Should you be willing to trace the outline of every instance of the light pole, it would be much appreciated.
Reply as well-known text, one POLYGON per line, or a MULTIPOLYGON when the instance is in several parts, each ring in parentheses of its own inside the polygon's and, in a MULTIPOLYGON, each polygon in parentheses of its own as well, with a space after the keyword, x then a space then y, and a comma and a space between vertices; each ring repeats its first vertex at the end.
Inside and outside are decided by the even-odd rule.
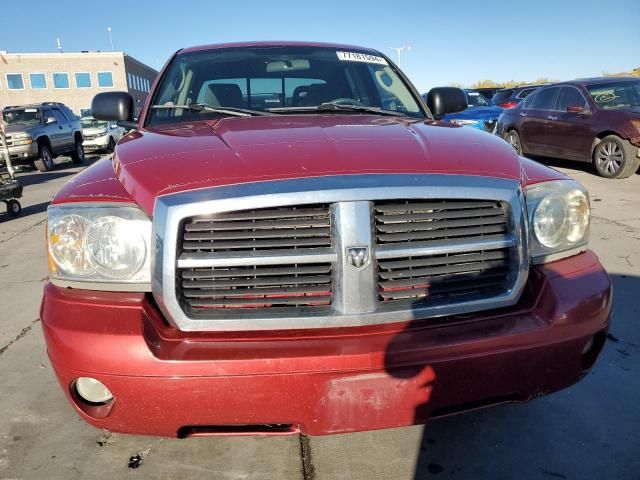
POLYGON ((401 52, 403 51, 407 51, 411 49, 411 46, 409 45, 404 45, 406 46, 398 47, 391 47, 390 50, 393 50, 397 52, 398 60, 397 65, 398 63, 398 67, 400 67, 401 59, 401 52))
POLYGON ((112 29, 113 28, 109 27, 107 29, 108 32, 111 49, 111 51, 115 51, 114 50, 112 35, 112 29))

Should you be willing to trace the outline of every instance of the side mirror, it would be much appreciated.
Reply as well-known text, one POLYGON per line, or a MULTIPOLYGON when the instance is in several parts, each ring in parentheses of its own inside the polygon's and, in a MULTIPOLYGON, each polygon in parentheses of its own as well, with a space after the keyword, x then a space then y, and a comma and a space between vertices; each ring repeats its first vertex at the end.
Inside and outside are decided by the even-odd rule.
POLYGON ((437 120, 447 114, 456 113, 464 110, 468 107, 466 94, 462 89, 454 87, 437 87, 430 90, 426 97, 426 102, 429 109, 437 120))
POLYGON ((133 113, 133 99, 131 95, 126 92, 105 92, 96 95, 93 99, 91 109, 94 118, 98 120, 110 121, 114 121, 123 126, 129 128, 137 128, 137 124, 134 122, 133 113))
POLYGON ((49 124, 55 123, 57 121, 55 117, 54 116, 50 116, 46 118, 46 122, 44 122, 48 125, 49 124))
POLYGON ((580 114, 586 113, 586 109, 582 106, 568 106, 565 110, 569 113, 573 113, 580 114))

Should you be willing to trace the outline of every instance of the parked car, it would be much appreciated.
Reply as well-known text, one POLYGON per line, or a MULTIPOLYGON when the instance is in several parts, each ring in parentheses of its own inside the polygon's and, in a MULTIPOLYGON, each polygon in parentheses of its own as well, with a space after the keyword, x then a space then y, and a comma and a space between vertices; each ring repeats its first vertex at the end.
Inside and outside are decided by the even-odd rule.
POLYGON ((515 108, 504 112, 499 121, 499 133, 521 154, 531 154, 593 163, 598 173, 605 178, 625 178, 635 173, 640 165, 640 79, 615 77, 585 79, 554 84, 541 88, 515 108))
POLYGON ((479 92, 491 103, 493 104, 492 99, 495 94, 496 93, 502 89, 503 88, 485 87, 481 87, 483 88, 478 88, 472 90, 479 92))
POLYGON ((1 113, 6 125, 6 138, 10 156, 13 165, 32 164, 41 172, 50 171, 54 166, 54 158, 60 155, 70 155, 74 163, 80 164, 84 162, 83 138, 80 120, 65 104, 54 102, 47 102, 38 104, 5 107, 1 113))
MULTIPOLYGON (((588 246, 589 196, 580 183, 520 156, 501 139, 434 119, 466 108, 468 99, 459 88, 432 89, 425 103, 406 77, 380 52, 359 47, 319 43, 249 42, 187 48, 177 52, 163 69, 134 130, 116 144, 114 155, 96 162, 65 185, 48 208, 47 245, 51 274, 45 287, 40 316, 50 360, 65 395, 84 421, 111 431, 184 437, 217 434, 332 434, 424 423, 427 419, 509 401, 523 401, 567 387, 588 375, 605 341, 611 310, 610 278, 588 246)), ((127 92, 102 92, 93 99, 94 118, 133 124, 133 100, 127 92)))
POLYGON ((81 119, 84 138, 83 146, 85 151, 94 151, 113 152, 116 144, 125 133, 125 129, 117 125, 117 123, 112 121, 108 122, 107 121, 97 120, 92 117, 85 117, 81 119))
POLYGON ((531 93, 541 86, 539 85, 529 85, 525 86, 518 86, 511 88, 502 89, 496 92, 492 99, 492 103, 503 108, 507 109, 515 107, 518 104, 531 93))
MULTIPOLYGON (((497 123, 498 118, 504 108, 493 105, 482 95, 478 92, 467 88, 465 92, 467 100, 467 108, 461 112, 445 115, 441 120, 463 126, 468 126, 492 133, 496 133, 497 123)), ((427 95, 422 96, 426 99, 427 95)))

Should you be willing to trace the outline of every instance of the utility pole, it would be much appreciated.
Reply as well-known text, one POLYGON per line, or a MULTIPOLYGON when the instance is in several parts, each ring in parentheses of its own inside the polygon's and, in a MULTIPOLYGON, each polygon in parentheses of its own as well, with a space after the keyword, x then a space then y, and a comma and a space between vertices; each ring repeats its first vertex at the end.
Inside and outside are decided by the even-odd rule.
POLYGON ((109 27, 107 29, 109 37, 110 44, 111 50, 112 51, 114 51, 114 48, 112 36, 112 29, 113 28, 109 27))
POLYGON ((403 51, 407 51, 411 49, 411 46, 409 45, 404 45, 406 46, 398 47, 391 47, 390 50, 393 50, 397 52, 398 60, 397 64, 399 68, 400 67, 401 59, 401 52, 403 51))

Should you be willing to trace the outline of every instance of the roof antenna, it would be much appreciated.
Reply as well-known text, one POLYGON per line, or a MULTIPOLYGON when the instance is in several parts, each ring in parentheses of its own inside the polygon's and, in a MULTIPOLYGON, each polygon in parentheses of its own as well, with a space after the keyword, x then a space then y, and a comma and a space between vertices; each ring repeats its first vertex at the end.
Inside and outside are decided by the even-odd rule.
POLYGON ((62 49, 62 45, 61 42, 60 37, 58 37, 56 38, 57 42, 57 48, 59 52, 59 53, 63 53, 62 49))

